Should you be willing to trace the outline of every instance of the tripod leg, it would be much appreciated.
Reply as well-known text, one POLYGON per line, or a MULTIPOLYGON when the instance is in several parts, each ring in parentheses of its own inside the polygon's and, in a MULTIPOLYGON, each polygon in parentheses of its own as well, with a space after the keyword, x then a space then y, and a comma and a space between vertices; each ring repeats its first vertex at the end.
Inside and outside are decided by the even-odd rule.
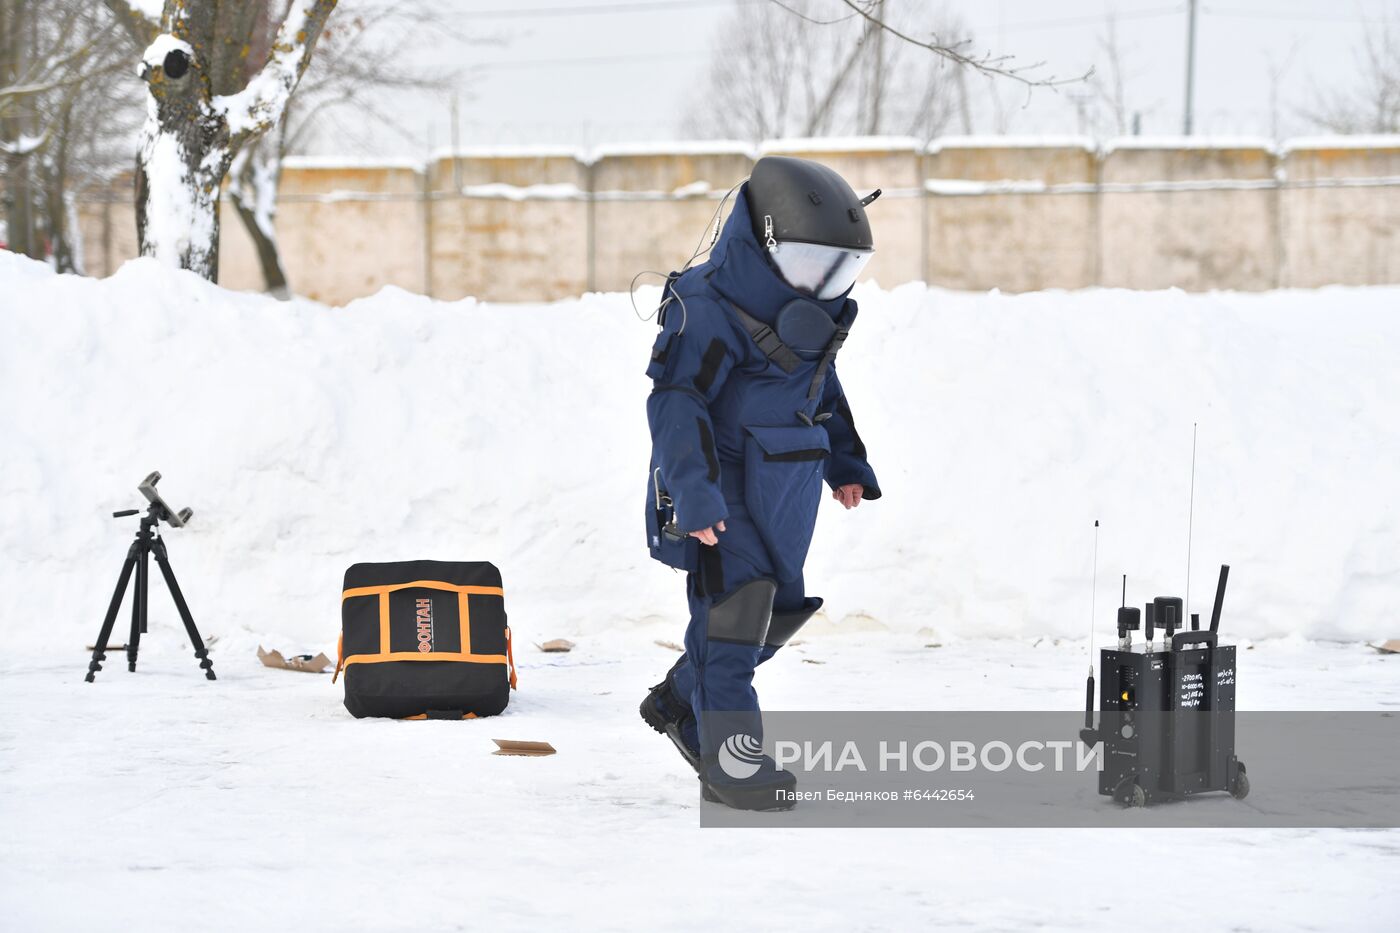
POLYGON ((199 633, 169 562, 164 542, 156 541, 153 547, 159 567, 185 627, 196 657, 200 660, 200 667, 204 669, 206 678, 211 681, 216 679, 206 647, 199 633))
POLYGON ((124 561, 120 575, 95 645, 92 658, 85 680, 90 683, 94 682, 96 673, 101 670, 101 663, 105 658, 105 651, 132 572, 137 562, 137 547, 133 544, 124 561))
POLYGON ((135 574, 135 589, 133 595, 131 630, 126 650, 129 672, 135 672, 141 634, 146 630, 146 614, 149 570, 149 552, 138 543, 139 554, 135 574))

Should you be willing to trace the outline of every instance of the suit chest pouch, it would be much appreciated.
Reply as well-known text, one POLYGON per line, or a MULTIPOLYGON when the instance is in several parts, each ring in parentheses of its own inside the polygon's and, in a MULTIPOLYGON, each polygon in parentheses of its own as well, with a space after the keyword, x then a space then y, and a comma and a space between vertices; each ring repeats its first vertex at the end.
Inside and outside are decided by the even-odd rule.
POLYGON ((813 302, 803 299, 796 299, 781 307, 775 321, 775 331, 779 339, 805 361, 814 361, 820 359, 830 345, 837 329, 837 325, 829 313, 813 302))
POLYGON ((698 568, 698 541, 681 531, 677 525, 674 504, 666 489, 658 467, 653 464, 648 487, 646 514, 646 524, 650 557, 668 566, 688 572, 698 568))

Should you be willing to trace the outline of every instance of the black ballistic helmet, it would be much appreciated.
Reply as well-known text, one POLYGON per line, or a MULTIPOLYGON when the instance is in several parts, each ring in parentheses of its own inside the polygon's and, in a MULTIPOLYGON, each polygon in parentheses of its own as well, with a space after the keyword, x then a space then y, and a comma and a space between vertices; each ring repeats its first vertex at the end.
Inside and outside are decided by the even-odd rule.
POLYGON ((755 234, 760 243, 771 246, 770 241, 807 243, 860 251, 873 251, 873 238, 865 207, 874 196, 863 202, 845 180, 833 170, 816 162, 790 157, 769 156, 759 159, 752 172, 746 188, 755 234), (771 218, 771 230, 766 228, 765 218, 771 218))
POLYGON ((790 157, 766 157, 757 161, 746 188, 755 233, 773 267, 792 288, 821 300, 831 300, 849 291, 873 254, 873 238, 864 207, 880 194, 878 190, 862 201, 845 180, 830 168, 815 162, 790 157))

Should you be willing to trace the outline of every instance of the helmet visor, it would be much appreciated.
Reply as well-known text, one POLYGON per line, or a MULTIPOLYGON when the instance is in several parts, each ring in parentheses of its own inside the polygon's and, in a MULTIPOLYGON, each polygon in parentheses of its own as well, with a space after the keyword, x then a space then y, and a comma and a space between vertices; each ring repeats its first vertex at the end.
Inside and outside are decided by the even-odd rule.
POLYGON ((855 250, 811 243, 787 241, 770 248, 769 255, 788 284, 821 300, 828 300, 843 294, 853 285, 873 254, 870 250, 855 250))

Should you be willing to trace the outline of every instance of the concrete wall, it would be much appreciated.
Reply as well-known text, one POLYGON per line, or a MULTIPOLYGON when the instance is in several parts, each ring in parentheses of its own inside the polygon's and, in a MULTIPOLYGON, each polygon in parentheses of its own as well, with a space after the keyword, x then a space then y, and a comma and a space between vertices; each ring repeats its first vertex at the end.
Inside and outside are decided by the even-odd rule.
MULTIPOLYGON (((680 268, 700 243, 708 245, 707 229, 726 191, 750 172, 751 157, 743 147, 733 144, 707 147, 676 155, 621 149, 603 150, 591 167, 590 183, 595 194, 592 204, 592 273, 588 288, 599 291, 625 291, 639 272, 647 270, 663 274, 680 268)), ((655 276, 646 276, 638 283, 656 285, 660 280, 655 276)))
POLYGON ((586 196, 588 168, 567 152, 508 155, 464 155, 434 159, 428 172, 431 195, 431 295, 449 300, 469 296, 498 301, 543 301, 582 293, 587 285, 588 228, 586 196))
MULTIPOLYGON (((401 162, 362 164, 317 159, 288 161, 276 225, 293 287, 299 293, 338 305, 390 284, 448 300, 470 295, 494 301, 538 301, 627 288, 637 272, 678 269, 701 239, 723 196, 762 154, 779 153, 817 159, 831 165, 862 191, 880 187, 886 193, 872 208, 878 250, 865 275, 887 287, 918 279, 949 288, 1015 291, 1100 285, 1138 288, 1241 289, 1400 282, 1400 137, 1299 140, 1281 147, 1256 141, 1126 140, 1098 147, 1086 139, 989 138, 940 140, 926 147, 907 139, 785 141, 753 149, 733 142, 606 148, 585 157, 566 149, 481 150, 441 155, 423 167, 401 162)), ((105 275, 136 252, 132 207, 119 196, 79 206, 90 271, 105 275)), ((234 288, 258 288, 261 280, 254 253, 232 208, 225 208, 220 280, 234 288)))
POLYGON ((1193 292, 1211 289, 1262 290, 1277 285, 1277 195, 1272 185, 1276 163, 1269 148, 1239 144, 1223 147, 1182 148, 1148 143, 1117 149, 1102 160, 1101 184, 1100 284, 1133 288, 1179 287, 1193 292), (1249 187, 1248 182, 1271 187, 1249 187))
MULTIPOLYGON (((276 229, 290 283, 298 293, 333 304, 342 304, 391 284, 415 291, 424 290, 425 206, 421 195, 422 173, 408 165, 359 166, 314 163, 285 169, 280 189, 276 229)), ((221 209, 220 281, 232 288, 259 290, 264 282, 253 247, 233 206, 226 199, 221 209)))
POLYGON ((1035 146, 995 145, 943 145, 931 147, 925 162, 927 194, 927 281, 950 287, 983 290, 1024 291, 1048 288, 1081 288, 1097 283, 1097 199, 1090 193, 1047 194, 1052 186, 1093 186, 1098 168, 1093 150, 1086 145, 1065 139, 1035 146))
POLYGON ((1400 281, 1400 146, 1394 144, 1365 148, 1336 146, 1334 141, 1321 140, 1288 148, 1282 163, 1290 186, 1280 192, 1280 228, 1282 232, 1281 284, 1290 287, 1313 287, 1332 283, 1349 284, 1390 283, 1400 281), (1380 185, 1369 180, 1391 178, 1392 184, 1380 185))

